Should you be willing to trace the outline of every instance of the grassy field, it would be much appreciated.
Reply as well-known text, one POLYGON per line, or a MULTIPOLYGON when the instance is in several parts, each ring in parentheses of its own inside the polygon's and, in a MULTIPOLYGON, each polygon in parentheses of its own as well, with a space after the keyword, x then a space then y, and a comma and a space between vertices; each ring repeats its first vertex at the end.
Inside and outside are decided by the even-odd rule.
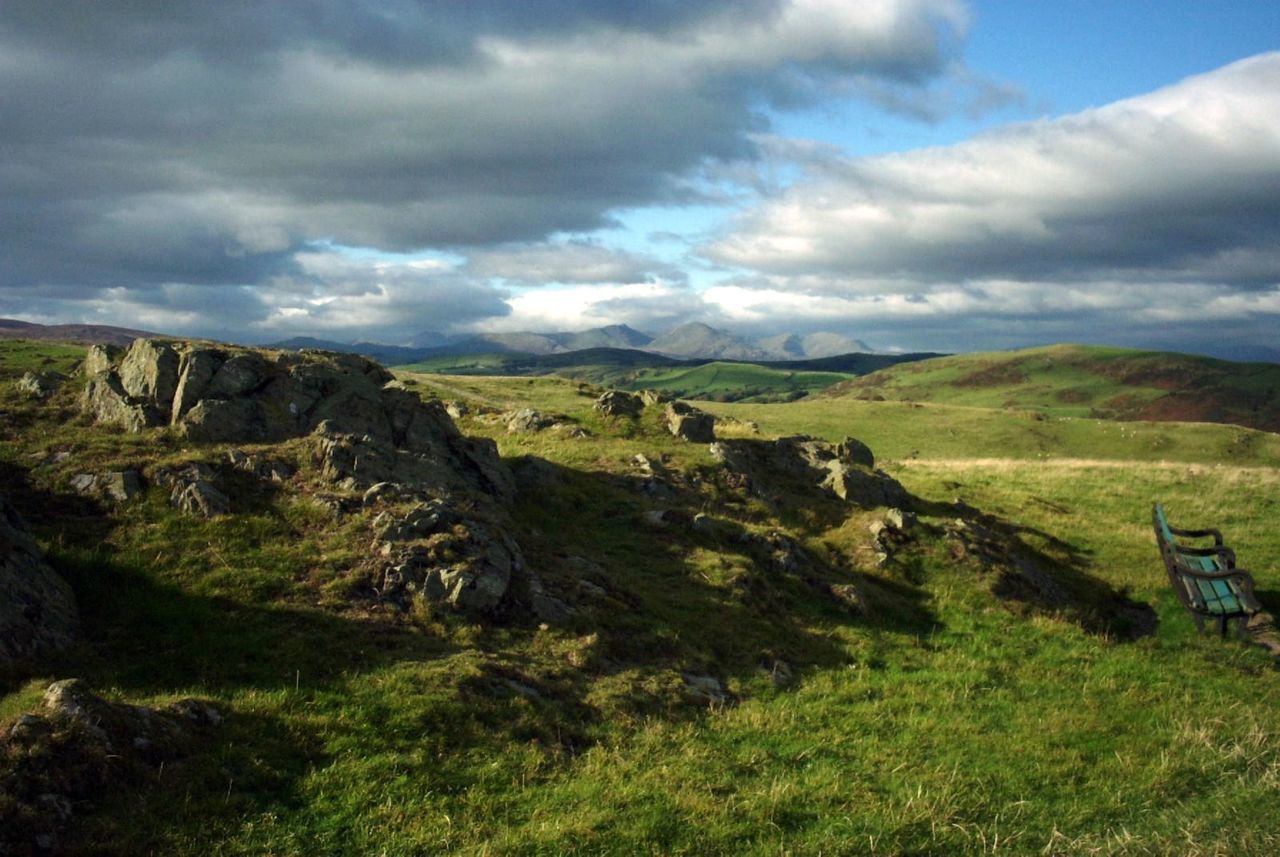
MULTIPOLYGON (((609 596, 561 627, 479 625, 448 614, 385 616, 353 598, 349 570, 367 548, 367 523, 359 513, 335 523, 306 501, 304 488, 246 494, 242 513, 208 521, 177 517, 158 492, 119 510, 88 506, 66 488, 74 471, 125 461, 142 465, 212 454, 159 431, 139 437, 100 432, 75 415, 73 388, 42 404, 0 387, 0 465, 53 562, 74 584, 85 616, 85 644, 30 675, 5 675, 0 722, 33 707, 48 680, 77 674, 111 698, 154 704, 190 694, 211 699, 230 713, 215 749, 150 787, 119 792, 82 817, 74 845, 89 852, 210 854, 1173 854, 1274 854, 1280 847, 1280 675, 1260 647, 1199 636, 1169 590, 1149 529, 1150 502, 1162 499, 1175 523, 1221 525, 1273 611, 1280 608, 1279 437, 1223 425, 1121 423, 978 408, 845 399, 705 406, 736 421, 725 430, 743 438, 798 433, 863 439, 918 500, 921 532, 899 560, 878 568, 868 547, 867 526, 878 514, 803 494, 775 507, 729 489, 706 449, 671 438, 651 408, 637 421, 604 419, 590 408, 598 389, 560 378, 489 378, 409 374, 410 390, 469 403, 462 430, 493 437, 511 463, 537 455, 554 462, 553 476, 516 502, 515 536, 552 591, 569 592, 590 578, 609 596), (960 502, 983 511, 1073 592, 1121 592, 1153 617, 1153 634, 1108 633, 1082 610, 1055 610, 1001 597, 996 573, 955 557, 940 534, 960 502), (644 512, 673 506, 703 511, 748 532, 790 532, 815 559, 804 575, 781 574, 728 538, 643 527, 644 512), (523 406, 558 415, 589 432, 577 440, 555 431, 509 434, 499 414, 523 406), (683 674, 716 675, 732 697, 712 706, 686 698, 683 674), (665 494, 643 492, 630 461, 641 452, 668 473, 665 494), (865 611, 848 611, 823 594, 829 583, 853 583, 864 596, 865 611), (71 450, 70 461, 46 464, 50 450, 71 450)), ((0 376, 13 376, 19 352, 0 351, 0 376)))

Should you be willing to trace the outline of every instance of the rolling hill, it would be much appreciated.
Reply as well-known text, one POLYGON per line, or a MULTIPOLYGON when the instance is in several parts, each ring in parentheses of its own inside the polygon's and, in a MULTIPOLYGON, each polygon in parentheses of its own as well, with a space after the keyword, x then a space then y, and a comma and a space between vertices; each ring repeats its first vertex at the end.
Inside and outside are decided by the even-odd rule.
POLYGON ((1085 416, 1105 419, 1229 423, 1273 432, 1280 431, 1280 366, 1267 363, 1239 363, 1192 355, 1091 346, 1059 345, 1018 351, 959 355, 894 366, 830 387, 821 394, 828 397, 929 402, 997 408, 1030 409, 1057 416, 1085 416))
POLYGON ((792 400, 868 372, 902 362, 937 356, 930 354, 883 355, 858 353, 809 360, 787 361, 760 364, 725 360, 679 359, 636 349, 593 348, 548 355, 502 353, 442 355, 401 365, 404 371, 458 375, 524 376, 551 375, 628 390, 655 389, 686 398, 732 401, 749 400, 765 401, 792 400))
MULTIPOLYGON (((208 355, 274 380, 227 400, 265 407, 281 388, 318 391, 293 432, 265 438, 254 419, 219 438, 182 433, 218 406, 198 404, 177 421, 128 432, 85 409, 84 349, 0 342, 0 465, 7 502, 0 523, 26 522, 0 550, 36 551, 80 607, 76 641, 28 662, 0 662, 0 849, 7 853, 182 854, 902 854, 1053 853, 1276 853, 1277 812, 1266 800, 1280 772, 1280 674, 1263 646, 1199 635, 1172 592, 1150 539, 1150 500, 1161 498, 1179 523, 1219 525, 1254 572, 1264 606, 1280 610, 1274 513, 1280 478, 1280 435, 1215 424, 1123 423, 943 404, 811 397, 789 404, 707 405, 722 417, 718 450, 673 436, 655 405, 630 418, 597 411, 598 390, 564 378, 397 374, 399 383, 380 387, 382 372, 336 356, 208 355), (871 446, 878 466, 827 467, 894 492, 895 509, 838 495, 798 450, 848 456, 850 434, 871 446), (11 380, 33 368, 71 376, 52 395, 34 398, 11 380), (486 582, 492 610, 440 596, 464 574, 486 582), (548 428, 512 428, 508 415, 530 407, 557 418, 548 428), (331 411, 362 422, 346 430, 314 422, 331 411), (221 512, 190 503, 195 495, 225 500, 221 512), (389 415, 412 415, 400 442, 389 415), (433 400, 456 402, 454 423, 433 400)), ((258 410, 280 427, 289 410, 258 410)))

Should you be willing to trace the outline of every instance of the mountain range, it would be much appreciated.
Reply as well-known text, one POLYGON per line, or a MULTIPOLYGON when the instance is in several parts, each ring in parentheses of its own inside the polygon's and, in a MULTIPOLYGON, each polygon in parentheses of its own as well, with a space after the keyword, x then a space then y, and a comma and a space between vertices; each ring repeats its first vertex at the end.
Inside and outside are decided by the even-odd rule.
POLYGON ((273 344, 282 347, 298 348, 307 347, 357 351, 382 360, 402 362, 446 356, 488 353, 514 353, 544 356, 600 348, 637 350, 679 358, 750 361, 777 361, 814 359, 859 352, 872 353, 872 349, 862 341, 834 333, 786 334, 753 341, 699 322, 689 322, 653 337, 624 324, 604 326, 583 331, 546 333, 526 332, 480 334, 453 340, 431 331, 425 331, 412 337, 410 347, 367 342, 349 344, 300 336, 273 344))

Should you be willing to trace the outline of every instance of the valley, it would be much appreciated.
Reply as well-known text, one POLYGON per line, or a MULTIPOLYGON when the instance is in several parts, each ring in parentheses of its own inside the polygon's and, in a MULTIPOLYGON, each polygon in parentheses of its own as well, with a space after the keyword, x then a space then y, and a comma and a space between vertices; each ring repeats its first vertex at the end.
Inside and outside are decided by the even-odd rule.
MULTIPOLYGON (((1280 740, 1272 727, 1280 686, 1267 648, 1197 635, 1166 581, 1150 535, 1150 502, 1161 499, 1177 522, 1220 525, 1256 577, 1267 609, 1280 609, 1279 538, 1272 525, 1280 476, 1280 438, 1230 425, 1114 421, 967 405, 828 397, 773 404, 694 403, 715 416, 721 451, 671 435, 660 403, 622 417, 595 408, 603 388, 575 379, 396 373, 398 388, 448 407, 463 435, 492 443, 518 486, 512 502, 484 511, 451 489, 460 524, 419 544, 444 562, 466 562, 480 529, 507 533, 546 596, 511 590, 491 613, 393 593, 383 571, 383 521, 410 521, 421 500, 378 495, 324 473, 315 436, 194 441, 179 425, 106 432, 80 410, 82 347, 3 345, 0 452, 8 492, 50 564, 74 589, 82 619, 73 647, 5 667, 0 723, 37 710, 51 680, 77 677, 108 700, 158 707, 195 696, 224 718, 188 755, 146 775, 82 794, 58 841, 72 851, 103 841, 119 851, 565 853, 815 853, 986 852, 997 841, 1014 852, 1267 850, 1277 843, 1269 814, 1252 809, 1280 772, 1280 740), (778 438, 800 432, 836 445, 849 435, 871 447, 878 471, 906 492, 899 512, 834 495, 784 461, 778 438), (227 497, 232 511, 207 517, 175 508, 161 478, 196 464, 227 497), (140 472, 144 491, 125 503, 76 489, 77 473, 140 472), (34 399, 12 383, 30 369, 59 372, 69 380, 48 398, 34 399), (236 469, 237 456, 280 466, 278 482, 236 469)), ((23 808, 0 802, 0 813, 37 825, 23 808)))

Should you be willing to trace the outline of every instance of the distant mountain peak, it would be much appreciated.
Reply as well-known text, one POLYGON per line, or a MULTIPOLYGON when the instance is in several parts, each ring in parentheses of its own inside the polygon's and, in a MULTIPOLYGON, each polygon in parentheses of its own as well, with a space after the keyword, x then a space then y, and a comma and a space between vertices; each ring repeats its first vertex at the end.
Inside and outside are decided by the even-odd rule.
POLYGON ((746 340, 728 332, 716 329, 702 322, 688 322, 677 327, 652 340, 644 349, 650 351, 679 357, 742 360, 746 361, 768 359, 769 355, 746 340))

